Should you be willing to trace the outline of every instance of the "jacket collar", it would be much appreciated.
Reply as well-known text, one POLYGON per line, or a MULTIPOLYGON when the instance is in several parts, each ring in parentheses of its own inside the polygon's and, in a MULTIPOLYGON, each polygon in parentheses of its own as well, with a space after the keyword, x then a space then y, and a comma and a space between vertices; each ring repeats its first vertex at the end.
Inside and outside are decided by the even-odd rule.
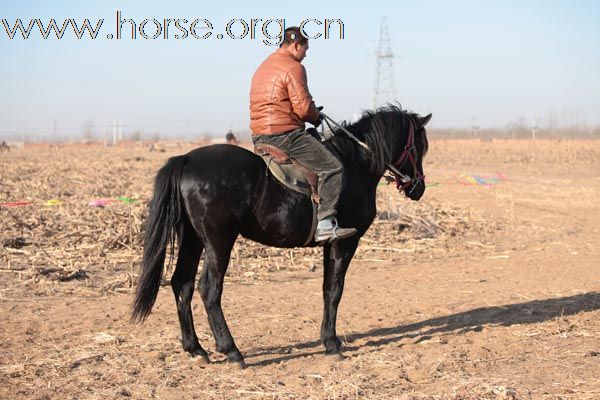
POLYGON ((277 53, 287 56, 291 58, 297 62, 300 62, 300 60, 285 48, 279 48, 276 50, 276 54, 277 53))

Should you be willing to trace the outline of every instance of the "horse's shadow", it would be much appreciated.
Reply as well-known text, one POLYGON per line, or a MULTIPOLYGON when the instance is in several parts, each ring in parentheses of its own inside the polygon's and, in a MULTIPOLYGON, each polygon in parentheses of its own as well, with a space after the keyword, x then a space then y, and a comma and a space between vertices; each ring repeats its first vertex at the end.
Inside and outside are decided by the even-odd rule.
MULTIPOLYGON (((360 339, 369 339, 366 343, 361 344, 360 348, 369 347, 375 348, 405 339, 418 338, 416 342, 424 341, 437 334, 459 334, 470 331, 480 331, 486 326, 508 326, 522 324, 533 324, 550 320, 557 317, 573 315, 582 312, 600 309, 600 292, 591 292, 572 296, 532 301, 501 306, 495 306, 479 308, 446 316, 433 318, 419 322, 391 327, 374 329, 361 333, 353 333, 343 337, 348 344, 360 339)), ((321 346, 320 341, 309 341, 286 346, 260 348, 246 356, 246 360, 269 355, 282 355, 255 362, 248 365, 262 366, 279 363, 287 360, 304 357, 322 353, 321 349, 308 352, 296 352, 299 350, 310 349, 321 346)), ((349 351, 356 350, 360 347, 344 345, 344 350, 349 351)))

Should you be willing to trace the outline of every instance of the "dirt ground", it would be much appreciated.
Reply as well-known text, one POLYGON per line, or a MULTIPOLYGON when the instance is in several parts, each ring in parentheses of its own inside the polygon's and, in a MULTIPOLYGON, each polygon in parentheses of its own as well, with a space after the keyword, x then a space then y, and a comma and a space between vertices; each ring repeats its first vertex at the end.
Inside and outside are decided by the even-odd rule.
POLYGON ((396 194, 392 186, 379 186, 380 217, 363 240, 348 273, 337 325, 346 358, 336 362, 325 356, 318 340, 322 308, 320 252, 316 249, 272 250, 241 240, 235 247, 222 304, 232 333, 249 366, 243 370, 233 369, 216 350, 198 294, 193 301, 197 333, 214 363, 205 366, 182 351, 174 300, 169 285, 162 287, 152 314, 144 325, 130 323, 129 314, 140 255, 144 216, 155 170, 169 157, 189 148, 171 148, 162 153, 135 146, 106 149, 96 145, 33 146, 0 154, 0 203, 26 201, 33 203, 19 207, 0 206, 0 399, 109 398, 211 399, 215 398, 379 399, 600 399, 600 141, 450 141, 432 140, 424 168, 430 186, 418 204, 396 194), (464 176, 503 173, 507 178, 494 186, 468 184, 464 176), (100 207, 88 205, 93 199, 129 197, 100 207))

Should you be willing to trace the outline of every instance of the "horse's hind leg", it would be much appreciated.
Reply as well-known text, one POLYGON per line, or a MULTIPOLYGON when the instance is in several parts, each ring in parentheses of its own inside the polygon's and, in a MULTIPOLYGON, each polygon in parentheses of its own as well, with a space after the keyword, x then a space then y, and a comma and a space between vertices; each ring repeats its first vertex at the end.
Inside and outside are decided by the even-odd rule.
POLYGON ((182 337, 183 348, 193 356, 202 356, 206 362, 209 362, 208 354, 200 345, 195 331, 191 307, 191 301, 194 290, 195 277, 197 272, 199 260, 203 250, 203 245, 190 225, 186 220, 180 245, 176 268, 171 280, 171 284, 176 302, 182 337))
POLYGON ((213 234, 205 241, 206 247, 204 268, 200 280, 200 286, 201 294, 207 314, 211 329, 215 338, 217 351, 227 355, 228 361, 238 363, 240 367, 244 366, 243 358, 235 344, 222 312, 221 301, 224 277, 229 263, 230 253, 236 238, 237 234, 228 233, 230 234, 213 234))

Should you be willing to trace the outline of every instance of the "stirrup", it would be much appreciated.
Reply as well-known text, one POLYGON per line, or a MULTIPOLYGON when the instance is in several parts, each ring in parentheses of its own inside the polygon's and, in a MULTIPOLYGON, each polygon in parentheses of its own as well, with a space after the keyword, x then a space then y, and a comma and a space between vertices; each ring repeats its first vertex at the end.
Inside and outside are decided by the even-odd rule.
POLYGON ((329 228, 319 229, 316 230, 314 239, 316 243, 332 242, 339 239, 344 239, 348 237, 353 236, 358 231, 354 228, 342 228, 338 226, 337 219, 332 220, 333 227, 329 228))

